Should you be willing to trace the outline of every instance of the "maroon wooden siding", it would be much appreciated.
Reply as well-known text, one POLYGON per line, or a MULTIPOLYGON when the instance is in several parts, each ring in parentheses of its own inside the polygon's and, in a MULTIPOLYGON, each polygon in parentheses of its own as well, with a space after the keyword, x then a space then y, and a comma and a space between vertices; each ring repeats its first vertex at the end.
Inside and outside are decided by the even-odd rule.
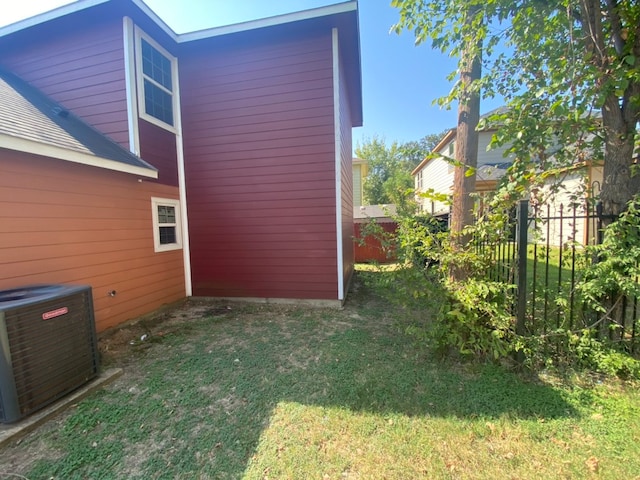
POLYGON ((125 147, 129 148, 124 60, 123 27, 121 18, 88 24, 74 23, 70 28, 47 32, 34 31, 26 42, 19 37, 9 44, 3 43, 0 55, 0 64, 7 68, 48 95, 97 129, 125 147))
MULTIPOLYGON (((394 263, 397 258, 395 252, 390 252, 382 248, 381 242, 374 236, 363 236, 362 231, 366 223, 354 223, 354 239, 355 261, 360 262, 394 263)), ((398 225, 394 222, 386 222, 378 221, 378 224, 382 230, 388 234, 393 234, 397 231, 398 225)))
POLYGON ((178 172, 176 142, 176 138, 175 134, 171 132, 142 119, 139 119, 138 123, 139 127, 139 137, 141 158, 150 163, 158 169, 158 182, 167 185, 178 186, 178 172))
POLYGON ((341 193, 342 201, 341 212, 342 222, 343 276, 345 292, 343 292, 345 297, 354 268, 354 236, 353 213, 352 144, 352 120, 346 78, 343 64, 340 59, 339 74, 339 93, 340 105, 337 106, 340 120, 340 140, 341 150, 340 154, 341 168, 341 193))
POLYGON ((0 290, 38 283, 55 283, 87 284, 92 286, 97 327, 99 331, 148 313, 168 303, 185 297, 183 254, 181 250, 154 253, 151 197, 178 198, 178 188, 145 181, 138 182, 138 176, 0 149, 0 265, 0 290), (115 290, 115 296, 108 295, 115 290))
POLYGON ((214 39, 187 46, 180 55, 180 71, 187 191, 191 243, 193 294, 199 296, 220 296, 309 299, 337 299, 336 205, 331 36, 327 33, 286 38, 264 37, 259 41, 243 42, 241 35, 228 41, 214 39))

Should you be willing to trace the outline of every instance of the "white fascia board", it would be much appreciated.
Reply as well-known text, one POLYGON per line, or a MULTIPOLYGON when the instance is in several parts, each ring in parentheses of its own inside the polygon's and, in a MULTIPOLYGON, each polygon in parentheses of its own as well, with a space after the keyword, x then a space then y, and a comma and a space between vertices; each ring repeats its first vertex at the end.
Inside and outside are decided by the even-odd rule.
POLYGON ((178 168, 178 179, 181 214, 181 221, 183 258, 185 287, 185 293, 187 297, 191 297, 193 293, 192 288, 192 276, 190 246, 189 227, 186 188, 186 175, 184 151, 182 123, 180 104, 181 104, 180 95, 179 71, 178 60, 172 61, 172 75, 175 80, 175 99, 178 106, 175 111, 176 145, 178 168))
POLYGON ((182 43, 214 37, 253 30, 311 19, 343 13, 357 11, 357 1, 353 0, 352 1, 286 14, 219 27, 212 28, 178 35, 177 38, 178 43, 182 43))
MULTIPOLYGON (((109 2, 110 0, 78 0, 69 4, 57 8, 11 24, 4 27, 0 28, 0 37, 4 36, 44 23, 109 2)), ((171 38, 177 42, 178 38, 177 34, 152 10, 141 0, 130 0, 136 6, 155 23, 171 38)))
POLYGON ((74 2, 43 13, 11 24, 0 28, 0 37, 6 36, 21 30, 51 21, 52 20, 105 3, 111 0, 79 0, 74 2))
POLYGON ((140 149, 137 100, 135 65, 135 40, 134 25, 132 19, 124 16, 123 23, 124 55, 127 108, 128 131, 129 141, 129 149, 135 156, 140 156, 140 149))
POLYGON ((154 169, 141 167, 99 157, 89 154, 38 142, 22 138, 4 134, 0 134, 0 148, 5 148, 10 150, 38 155, 90 166, 156 179, 158 178, 158 172, 154 169))
POLYGON ((344 272, 343 232, 342 219, 342 161, 341 152, 342 148, 340 106, 340 70, 339 45, 338 28, 332 28, 332 52, 333 74, 333 97, 334 119, 335 178, 336 212, 336 239, 338 300, 343 301, 345 297, 344 272))
POLYGON ((177 42, 179 37, 162 19, 141 0, 132 0, 132 3, 138 7, 146 15, 174 41, 177 42))
MULTIPOLYGON (((130 0, 136 6, 172 39, 177 43, 181 43, 229 34, 252 30, 294 22, 343 13, 357 11, 357 0, 350 1, 322 7, 250 21, 181 34, 177 34, 151 9, 141 0, 130 0)), ((6 36, 24 29, 41 24, 111 1, 112 0, 79 0, 72 3, 14 23, 0 28, 0 37, 6 36)))

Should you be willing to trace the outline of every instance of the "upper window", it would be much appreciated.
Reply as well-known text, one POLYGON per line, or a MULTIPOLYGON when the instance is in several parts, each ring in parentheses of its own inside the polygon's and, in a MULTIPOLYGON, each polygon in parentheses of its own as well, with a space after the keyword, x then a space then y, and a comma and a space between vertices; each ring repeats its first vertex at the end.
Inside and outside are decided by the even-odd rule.
MULTIPOLYGON (((447 151, 447 155, 450 159, 454 158, 455 154, 455 139, 448 144, 447 151)), ((448 165, 448 173, 452 173, 454 170, 454 166, 451 162, 448 165)))
POLYGON ((158 252, 178 249, 182 248, 180 214, 180 206, 178 200, 166 199, 152 197, 152 208, 155 251, 158 252))
POLYGON ((176 108, 175 95, 177 69, 176 59, 151 39, 145 36, 140 30, 136 30, 136 49, 139 109, 141 117, 161 127, 174 130, 174 113, 176 108))

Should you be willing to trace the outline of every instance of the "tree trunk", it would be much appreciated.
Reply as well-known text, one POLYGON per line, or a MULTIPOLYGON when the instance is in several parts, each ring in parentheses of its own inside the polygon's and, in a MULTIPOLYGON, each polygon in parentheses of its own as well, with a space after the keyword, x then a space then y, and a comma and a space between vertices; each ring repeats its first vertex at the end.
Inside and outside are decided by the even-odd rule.
MULTIPOLYGON (((473 83, 481 79, 481 45, 471 43, 466 45, 462 52, 460 77, 461 91, 459 102, 457 128, 455 144, 455 158, 457 162, 454 172, 453 199, 451 226, 451 232, 454 249, 460 250, 466 246, 470 239, 462 233, 465 227, 473 224, 474 197, 476 182, 475 170, 477 166, 478 146, 478 134, 477 129, 480 113, 480 92, 473 83)), ((454 279, 462 280, 468 276, 468 270, 460 264, 452 268, 451 274, 454 279)), ((479 6, 472 6, 467 13, 467 22, 471 22, 475 16, 480 14, 479 6)))
MULTIPOLYGON (((600 194, 604 214, 612 218, 620 214, 634 195, 640 193, 640 174, 634 174, 632 170, 637 123, 640 119, 640 108, 636 100, 640 93, 640 82, 637 76, 637 67, 634 63, 628 64, 625 60, 625 56, 630 53, 637 59, 640 54, 640 25, 633 21, 626 26, 621 19, 619 2, 611 0, 604 4, 599 0, 580 0, 580 22, 585 33, 585 53, 599 72, 597 86, 604 91, 611 91, 611 83, 615 77, 614 73, 617 68, 627 70, 626 77, 629 81, 622 94, 608 93, 602 108, 602 123, 604 131, 604 176, 600 194)), ((610 223, 611 218, 605 218, 605 224, 610 223)))
POLYGON ((606 102, 602 112, 602 117, 605 134, 604 167, 603 180, 600 196, 603 206, 604 215, 616 216, 623 212, 631 198, 640 192, 640 174, 633 175, 632 169, 635 137, 635 120, 627 121, 620 108, 617 97, 613 97, 606 102))

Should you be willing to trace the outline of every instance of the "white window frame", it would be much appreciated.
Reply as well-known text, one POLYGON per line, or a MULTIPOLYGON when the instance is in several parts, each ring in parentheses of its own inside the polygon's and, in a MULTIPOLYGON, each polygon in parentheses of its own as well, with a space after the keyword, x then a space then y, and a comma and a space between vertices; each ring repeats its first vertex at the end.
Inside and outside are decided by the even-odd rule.
POLYGON ((175 199, 153 197, 151 198, 152 208, 153 231, 154 243, 154 248, 155 252, 162 252, 182 249, 182 227, 180 201, 175 199), (158 206, 169 206, 174 207, 176 217, 175 224, 160 224, 158 216, 158 206), (160 244, 160 227, 164 226, 175 226, 176 232, 176 243, 166 244, 160 244))
POLYGON ((138 112, 139 117, 153 124, 176 134, 178 133, 176 126, 177 121, 178 101, 177 89, 178 85, 178 67, 177 58, 172 55, 139 28, 136 25, 135 33, 136 80, 137 88, 138 112), (154 80, 143 73, 142 56, 142 39, 143 39, 169 60, 171 65, 172 87, 172 92, 154 80), (173 126, 147 113, 146 112, 144 88, 144 81, 145 79, 152 83, 170 95, 172 100, 173 126))
MULTIPOLYGON (((447 157, 450 159, 455 158, 455 140, 452 140, 447 146, 447 157)), ((448 174, 450 174, 454 171, 455 167, 452 163, 448 162, 448 171, 447 169, 448 174)))

